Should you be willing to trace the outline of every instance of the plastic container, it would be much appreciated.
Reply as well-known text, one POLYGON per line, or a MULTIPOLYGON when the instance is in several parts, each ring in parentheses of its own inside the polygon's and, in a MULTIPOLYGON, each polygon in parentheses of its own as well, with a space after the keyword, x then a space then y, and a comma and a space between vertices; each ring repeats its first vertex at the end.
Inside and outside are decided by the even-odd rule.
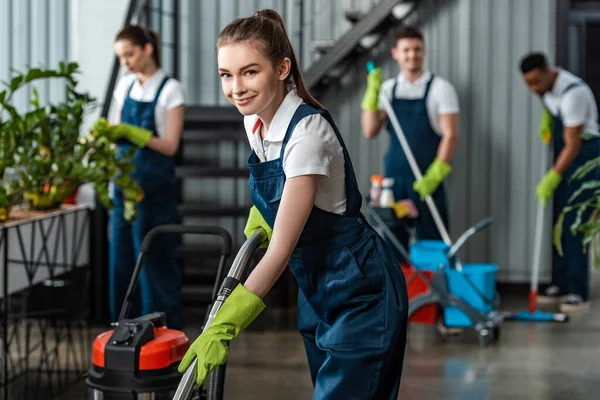
POLYGON ((370 179, 371 184, 370 193, 369 192, 370 198, 370 205, 373 207, 379 207, 382 190, 382 186, 383 176, 381 175, 372 175, 370 179))
MULTIPOLYGON (((487 314, 493 310, 493 306, 492 302, 496 293, 496 282, 498 267, 496 264, 462 264, 462 272, 455 269, 446 269, 445 274, 448 287, 449 293, 464 300, 464 301, 484 314, 487 314)), ((444 322, 447 327, 471 327, 472 323, 468 316, 458 308, 449 306, 444 308, 444 322)))
POLYGON ((440 268, 449 268, 449 261, 446 254, 450 247, 442 241, 432 240, 419 240, 410 245, 410 256, 412 264, 422 270, 430 270, 434 271, 440 268))
POLYGON ((394 205, 395 201, 393 192, 394 180, 393 178, 384 178, 382 182, 383 187, 380 199, 380 207, 391 207, 394 205))

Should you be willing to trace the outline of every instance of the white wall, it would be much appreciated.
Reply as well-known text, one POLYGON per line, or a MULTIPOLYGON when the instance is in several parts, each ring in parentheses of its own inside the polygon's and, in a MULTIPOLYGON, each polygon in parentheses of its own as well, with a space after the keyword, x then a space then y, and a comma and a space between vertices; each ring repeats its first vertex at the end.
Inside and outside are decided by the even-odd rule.
POLYGON ((114 57, 113 44, 114 38, 123 25, 128 2, 123 0, 106 0, 100 1, 78 0, 71 0, 71 16, 70 20, 71 32, 71 59, 79 63, 82 74, 79 81, 80 90, 90 92, 97 100, 98 104, 94 111, 87 116, 84 125, 84 129, 99 117, 109 80, 114 57))
MULTIPOLYGON (((115 56, 113 48, 114 39, 119 30, 123 27, 128 1, 116 0, 91 1, 86 0, 70 0, 71 59, 79 64, 82 73, 79 79, 79 90, 88 92, 97 99, 97 105, 86 115, 81 130, 87 130, 95 120, 99 118, 106 93, 115 56)), ((78 203, 94 206, 94 192, 90 185, 85 185, 79 189, 78 203)))

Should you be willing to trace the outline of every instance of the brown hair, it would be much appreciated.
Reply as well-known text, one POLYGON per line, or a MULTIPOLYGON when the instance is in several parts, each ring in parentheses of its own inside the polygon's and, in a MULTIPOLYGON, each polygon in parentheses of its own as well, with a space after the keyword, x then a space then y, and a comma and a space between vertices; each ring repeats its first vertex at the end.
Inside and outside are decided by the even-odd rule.
POLYGON ((405 26, 398 29, 395 34, 395 43, 396 43, 401 39, 418 39, 424 42, 424 38, 422 32, 418 29, 414 27, 409 26, 405 26))
POLYGON ((121 40, 128 40, 138 46, 143 47, 147 44, 150 43, 153 49, 152 58, 157 67, 161 66, 159 46, 159 38, 157 33, 153 31, 137 25, 127 25, 118 33, 115 39, 115 42, 121 40))
POLYGON ((277 12, 271 9, 256 10, 250 17, 236 19, 224 28, 219 34, 216 47, 217 49, 221 46, 232 43, 237 43, 247 41, 257 41, 262 44, 263 54, 275 65, 287 57, 291 60, 291 70, 285 83, 294 85, 299 95, 305 103, 317 108, 324 108, 311 94, 306 86, 292 45, 288 37, 283 20, 277 12))

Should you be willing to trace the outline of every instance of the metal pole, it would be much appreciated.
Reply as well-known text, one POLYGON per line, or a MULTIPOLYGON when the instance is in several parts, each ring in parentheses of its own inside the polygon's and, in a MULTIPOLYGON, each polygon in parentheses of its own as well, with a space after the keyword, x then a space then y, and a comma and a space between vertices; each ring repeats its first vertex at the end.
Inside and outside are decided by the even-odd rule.
POLYGON ((180 75, 180 47, 179 49, 180 41, 180 0, 174 0, 173 3, 173 60, 172 75, 175 79, 179 79, 180 75))

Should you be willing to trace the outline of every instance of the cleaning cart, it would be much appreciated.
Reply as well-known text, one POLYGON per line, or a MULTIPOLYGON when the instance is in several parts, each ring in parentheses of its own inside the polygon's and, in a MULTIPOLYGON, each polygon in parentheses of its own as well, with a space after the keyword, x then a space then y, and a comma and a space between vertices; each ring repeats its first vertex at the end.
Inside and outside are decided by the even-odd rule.
POLYGON ((264 240, 266 233, 261 229, 257 230, 252 237, 245 242, 235 259, 227 277, 223 279, 225 264, 231 253, 231 237, 227 231, 218 227, 170 225, 164 225, 153 229, 147 234, 140 248, 140 252, 115 329, 98 335, 93 345, 92 364, 86 378, 89 399, 97 400, 154 399, 192 399, 200 399, 223 400, 225 365, 216 369, 211 373, 209 389, 194 391, 193 378, 195 374, 195 364, 191 366, 183 376, 176 369, 189 347, 189 341, 184 332, 167 328, 165 313, 154 313, 132 319, 127 318, 145 256, 153 240, 161 234, 186 234, 219 236, 222 240, 219 263, 213 293, 213 302, 210 312, 206 315, 205 327, 209 324, 224 301, 241 278, 250 262, 255 251, 264 240))
MULTIPOLYGON (((488 218, 471 227, 462 234, 453 246, 449 246, 442 241, 428 240, 418 240, 410 245, 410 255, 388 226, 395 217, 390 210, 374 208, 368 205, 363 210, 371 224, 403 258, 410 261, 417 279, 427 286, 427 290, 422 290, 421 294, 411 297, 409 301, 409 320, 420 310, 429 307, 440 307, 443 313, 442 320, 446 328, 472 328, 478 333, 480 345, 485 346, 499 339, 503 316, 498 310, 500 299, 496 289, 496 278, 498 267, 494 264, 461 264, 461 268, 457 269, 458 252, 471 236, 490 225, 492 220, 488 218), (425 272, 432 272, 427 276, 425 272)), ((406 280, 410 290, 411 280, 406 280)))

